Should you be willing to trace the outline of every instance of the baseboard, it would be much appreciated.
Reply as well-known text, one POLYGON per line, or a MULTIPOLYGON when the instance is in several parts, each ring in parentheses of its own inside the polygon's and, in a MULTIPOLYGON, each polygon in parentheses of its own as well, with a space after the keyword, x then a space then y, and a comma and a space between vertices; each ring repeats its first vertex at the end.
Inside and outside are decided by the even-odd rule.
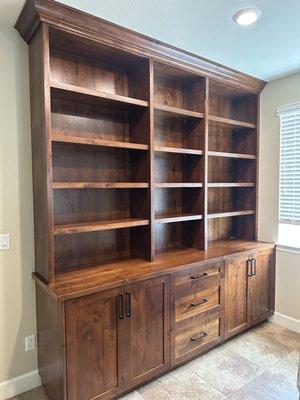
POLYGON ((274 323, 281 326, 296 332, 299 333, 300 333, 300 320, 295 319, 286 315, 276 312, 273 314, 275 315, 268 319, 274 323))
POLYGON ((37 370, 36 370, 29 373, 25 374, 4 382, 0 383, 0 400, 6 400, 41 385, 41 381, 37 370))

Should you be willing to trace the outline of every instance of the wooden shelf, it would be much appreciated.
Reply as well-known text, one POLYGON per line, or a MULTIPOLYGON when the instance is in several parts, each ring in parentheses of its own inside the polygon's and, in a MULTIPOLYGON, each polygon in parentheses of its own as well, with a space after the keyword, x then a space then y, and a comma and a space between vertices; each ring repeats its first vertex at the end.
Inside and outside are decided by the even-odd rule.
POLYGON ((54 227, 54 236, 62 235, 78 233, 92 232, 106 230, 126 228, 149 225, 149 220, 143 219, 131 218, 133 219, 125 219, 105 221, 93 222, 82 223, 70 224, 58 225, 54 227))
POLYGON ((207 186, 209 188, 220 188, 225 187, 223 188, 230 187, 228 188, 233 187, 253 187, 256 185, 253 183, 235 183, 219 182, 221 183, 218 182, 214 183, 208 183, 207 186))
POLYGON ((247 215, 251 215, 255 214, 255 210, 241 210, 239 211, 228 211, 212 213, 209 213, 207 217, 209 219, 213 219, 231 217, 247 215))
POLYGON ((246 122, 237 120, 234 119, 221 117, 210 115, 209 118, 210 121, 213 122, 228 126, 234 128, 249 128, 254 129, 256 128, 256 124, 246 122))
POLYGON ((155 183, 155 188, 200 188, 204 185, 201 183, 155 183))
POLYGON ((52 142, 70 143, 88 145, 98 146, 105 147, 109 147, 125 149, 142 150, 149 150, 149 146, 144 144, 133 143, 116 141, 104 140, 100 139, 83 137, 75 136, 64 135, 64 134, 52 133, 52 142))
POLYGON ((204 117, 203 113, 198 112, 179 108, 165 105, 157 105, 159 104, 155 105, 155 110, 165 113, 165 114, 173 116, 178 118, 186 118, 188 117, 201 119, 204 117))
POLYGON ((202 150, 198 150, 182 148, 171 147, 161 146, 154 146, 154 150, 157 152, 165 152, 182 154, 193 155, 202 155, 203 153, 203 151, 202 150))
POLYGON ((148 102, 146 101, 130 97, 99 91, 78 86, 63 83, 54 81, 50 81, 50 86, 53 90, 53 93, 59 95, 63 95, 64 98, 70 98, 70 100, 74 100, 76 95, 80 97, 85 96, 105 105, 129 105, 133 105, 143 107, 148 107, 148 102))
POLYGON ((187 221, 200 220, 202 219, 202 215, 196 214, 182 214, 180 215, 160 215, 155 217, 155 223, 165 223, 182 222, 187 221))
POLYGON ((216 151, 208 151, 208 156, 217 157, 233 158, 244 159, 254 160, 256 159, 256 155, 237 153, 222 152, 216 151))
POLYGON ((150 184, 143 182, 54 182, 53 185, 53 189, 125 189, 144 188, 148 188, 150 184))

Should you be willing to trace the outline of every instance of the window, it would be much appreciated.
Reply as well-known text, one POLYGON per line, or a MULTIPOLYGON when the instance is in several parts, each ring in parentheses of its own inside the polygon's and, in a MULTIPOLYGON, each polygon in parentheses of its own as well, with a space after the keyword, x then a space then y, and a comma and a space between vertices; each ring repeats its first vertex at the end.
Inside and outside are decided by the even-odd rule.
POLYGON ((285 245, 296 247, 300 247, 300 103, 292 105, 278 108, 278 115, 280 118, 280 185, 279 208, 279 243, 285 245))

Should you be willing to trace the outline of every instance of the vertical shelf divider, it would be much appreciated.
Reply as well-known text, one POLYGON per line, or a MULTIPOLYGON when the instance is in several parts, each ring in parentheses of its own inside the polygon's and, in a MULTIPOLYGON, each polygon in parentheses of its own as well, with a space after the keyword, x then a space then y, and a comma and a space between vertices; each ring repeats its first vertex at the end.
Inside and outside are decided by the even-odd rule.
POLYGON ((202 194, 203 192, 202 199, 203 208, 202 215, 203 213, 202 228, 202 241, 203 247, 201 248, 205 251, 208 247, 208 230, 207 225, 208 203, 208 195, 207 191, 208 175, 208 146, 209 124, 209 78, 205 78, 205 83, 204 118, 204 124, 203 147, 202 165, 203 177, 203 183, 202 194))
POLYGON ((149 186, 150 197, 150 228, 150 258, 152 262, 155 257, 155 172, 154 147, 155 121, 154 98, 154 65, 153 60, 149 60, 149 100, 148 98, 149 105, 149 123, 150 121, 149 130, 149 145, 150 173, 149 181, 150 187, 149 186))

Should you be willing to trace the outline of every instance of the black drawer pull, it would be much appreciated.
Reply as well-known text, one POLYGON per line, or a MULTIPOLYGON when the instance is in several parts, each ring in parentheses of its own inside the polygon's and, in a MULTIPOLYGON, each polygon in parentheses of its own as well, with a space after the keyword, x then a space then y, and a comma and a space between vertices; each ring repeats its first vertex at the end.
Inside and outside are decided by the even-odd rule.
POLYGON ((200 334, 196 336, 191 338, 191 341, 194 342, 198 342, 202 340, 203 339, 209 335, 205 332, 203 332, 201 333, 200 334))
POLYGON ((200 300, 200 301, 192 303, 191 304, 190 306, 192 307, 196 307, 208 302, 208 298, 204 298, 200 300))
POLYGON ((189 277, 193 280, 202 279, 208 276, 208 273, 206 272, 201 273, 203 274, 196 275, 189 277))
POLYGON ((118 315, 119 319, 123 319, 124 317, 124 310, 123 297, 122 295, 118 295, 118 315))

